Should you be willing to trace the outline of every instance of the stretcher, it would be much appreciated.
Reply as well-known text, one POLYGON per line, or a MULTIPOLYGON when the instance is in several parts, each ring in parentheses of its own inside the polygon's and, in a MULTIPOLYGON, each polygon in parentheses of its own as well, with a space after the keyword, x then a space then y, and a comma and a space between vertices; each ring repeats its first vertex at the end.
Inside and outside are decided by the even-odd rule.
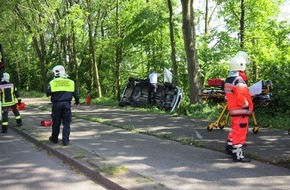
MULTIPOLYGON (((215 128, 219 128, 222 129, 227 125, 229 125, 229 117, 230 117, 228 112, 227 111, 227 104, 225 104, 221 112, 216 121, 208 125, 207 128, 208 131, 212 131, 214 127, 215 128)), ((254 125, 253 128, 253 133, 256 134, 260 131, 259 130, 260 126, 258 125, 257 120, 255 114, 254 110, 251 115, 253 120, 254 125)))
MULTIPOLYGON (((229 123, 230 116, 227 109, 227 105, 225 101, 225 93, 223 89, 223 85, 224 83, 222 79, 209 79, 207 88, 203 91, 201 96, 203 100, 212 100, 216 102, 220 102, 223 104, 223 108, 218 117, 217 120, 207 126, 207 131, 212 131, 214 127, 215 128, 219 128, 222 129, 226 126, 230 124, 229 123)), ((253 102, 255 106, 260 105, 264 105, 262 106, 268 105, 271 100, 270 97, 273 87, 272 82, 270 81, 259 81, 249 88, 253 98, 253 102)), ((256 134, 259 132, 260 127, 257 121, 255 114, 253 110, 251 117, 252 115, 253 123, 253 133, 256 134)), ((290 129, 288 132, 290 136, 290 129)))

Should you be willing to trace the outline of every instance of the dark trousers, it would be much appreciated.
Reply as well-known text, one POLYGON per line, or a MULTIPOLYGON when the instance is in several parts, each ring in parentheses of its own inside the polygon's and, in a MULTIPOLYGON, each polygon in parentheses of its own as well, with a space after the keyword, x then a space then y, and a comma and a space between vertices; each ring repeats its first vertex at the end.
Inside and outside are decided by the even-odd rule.
POLYGON ((15 103, 15 105, 2 107, 2 130, 3 132, 7 132, 8 124, 8 119, 9 119, 8 117, 9 109, 11 109, 15 117, 17 125, 20 126, 22 123, 21 117, 16 105, 15 103))
POLYGON ((153 103, 154 104, 156 103, 157 87, 158 87, 157 84, 149 83, 148 92, 148 103, 151 104, 153 103))
POLYGON ((51 136, 54 141, 57 141, 60 132, 60 128, 61 124, 63 124, 62 137, 62 141, 63 143, 67 143, 69 142, 70 130, 70 125, 72 118, 71 110, 71 106, 70 102, 54 102, 52 105, 52 134, 51 136))

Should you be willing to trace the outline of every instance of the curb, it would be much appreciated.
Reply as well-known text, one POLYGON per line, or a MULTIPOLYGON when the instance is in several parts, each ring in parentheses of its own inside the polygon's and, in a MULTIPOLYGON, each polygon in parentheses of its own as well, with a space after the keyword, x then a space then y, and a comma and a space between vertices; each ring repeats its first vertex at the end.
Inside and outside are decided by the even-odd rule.
POLYGON ((39 141, 15 127, 11 127, 14 131, 22 136, 30 142, 36 145, 37 146, 42 148, 46 150, 59 158, 66 163, 76 168, 91 179, 100 183, 106 187, 106 188, 120 190, 126 190, 126 189, 112 181, 107 178, 98 171, 95 171, 89 168, 80 162, 77 161, 72 158, 69 157, 65 154, 53 148, 46 144, 39 141))
POLYGON ((43 149, 60 159, 66 164, 68 164, 88 177, 92 180, 107 188, 111 190, 150 190, 154 189, 163 190, 167 190, 171 189, 164 185, 152 180, 149 176, 145 176, 139 173, 137 173, 126 168, 122 171, 111 174, 107 170, 111 168, 117 168, 121 166, 113 164, 109 161, 95 153, 90 152, 82 148, 77 146, 77 144, 70 143, 69 146, 63 146, 59 144, 53 144, 48 141, 48 131, 42 134, 42 129, 39 131, 34 128, 35 124, 35 120, 27 119, 24 126, 20 127, 15 126, 12 124, 10 128, 28 141, 39 147, 43 149), (81 152, 82 156, 81 158, 76 157, 81 152), (102 172, 102 169, 106 171, 102 172))

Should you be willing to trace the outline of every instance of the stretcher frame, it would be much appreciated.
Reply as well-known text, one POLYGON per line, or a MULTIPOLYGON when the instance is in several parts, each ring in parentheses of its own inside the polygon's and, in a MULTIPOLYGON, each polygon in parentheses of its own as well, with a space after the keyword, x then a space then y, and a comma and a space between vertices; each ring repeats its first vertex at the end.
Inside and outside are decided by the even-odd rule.
MULTIPOLYGON (((208 125, 207 128, 208 131, 212 131, 214 127, 215 128, 219 128, 222 129, 227 125, 229 125, 229 120, 230 116, 227 110, 227 104, 225 103, 221 112, 218 117, 216 121, 208 125), (223 117, 226 116, 225 118, 223 117)), ((254 134, 257 134, 259 131, 260 127, 257 122, 257 121, 254 110, 251 115, 253 120, 254 125, 252 130, 254 134)))
MULTIPOLYGON (((227 109, 228 107, 226 102, 224 102, 225 100, 225 93, 221 84, 220 85, 221 81, 219 80, 214 79, 210 81, 213 82, 213 85, 209 85, 209 88, 204 90, 202 95, 202 99, 207 100, 211 99, 215 99, 223 102, 223 108, 216 121, 208 125, 207 128, 208 131, 212 131, 214 127, 215 128, 219 128, 222 129, 227 125, 229 125, 229 118, 230 116, 227 109)), ((267 105, 271 100, 270 97, 273 87, 272 81, 268 80, 269 81, 262 81, 262 89, 261 94, 256 95, 252 97, 253 99, 253 103, 256 99, 255 98, 261 97, 261 96, 266 98, 261 100, 263 101, 262 102, 267 105)), ((260 127, 257 121, 256 116, 254 111, 252 112, 253 124, 254 124, 253 129, 253 133, 256 134, 259 132, 260 127)), ((289 128, 288 133, 290 136, 290 130, 289 128)))
MULTIPOLYGON (((223 108, 216 121, 208 125, 207 128, 208 131, 212 131, 214 127, 215 128, 219 128, 222 129, 227 125, 229 125, 229 118, 230 116, 227 109, 227 105, 226 103, 222 103, 224 104, 223 108), (223 119, 225 115, 226 115, 225 119, 223 119)), ((224 97, 225 97, 225 93, 223 92, 222 88, 217 88, 219 89, 213 89, 209 91, 212 93, 207 94, 203 94, 202 96, 204 100, 208 100, 211 98, 217 98, 225 100, 224 97)), ((253 127, 253 133, 256 134, 259 132, 260 127, 257 121, 254 110, 251 115, 252 117, 254 126, 253 127)), ((273 87, 272 86, 272 82, 270 81, 269 80, 265 87, 262 90, 261 95, 266 95, 271 93, 273 87)), ((290 130, 289 128, 288 133, 290 136, 290 130)), ((254 95, 253 99, 253 101, 255 97, 254 95)))

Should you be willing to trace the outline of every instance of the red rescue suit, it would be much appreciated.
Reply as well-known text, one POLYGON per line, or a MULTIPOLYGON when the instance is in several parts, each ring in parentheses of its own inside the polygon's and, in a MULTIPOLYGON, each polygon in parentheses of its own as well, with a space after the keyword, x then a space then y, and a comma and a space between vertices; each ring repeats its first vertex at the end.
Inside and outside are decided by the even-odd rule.
POLYGON ((227 140, 232 142, 232 145, 245 145, 246 138, 248 131, 248 127, 249 117, 253 110, 253 105, 252 98, 245 80, 247 80, 245 73, 240 71, 241 72, 231 72, 225 81, 224 87, 226 98, 227 103, 228 111, 231 117, 231 130, 229 133, 227 140))

